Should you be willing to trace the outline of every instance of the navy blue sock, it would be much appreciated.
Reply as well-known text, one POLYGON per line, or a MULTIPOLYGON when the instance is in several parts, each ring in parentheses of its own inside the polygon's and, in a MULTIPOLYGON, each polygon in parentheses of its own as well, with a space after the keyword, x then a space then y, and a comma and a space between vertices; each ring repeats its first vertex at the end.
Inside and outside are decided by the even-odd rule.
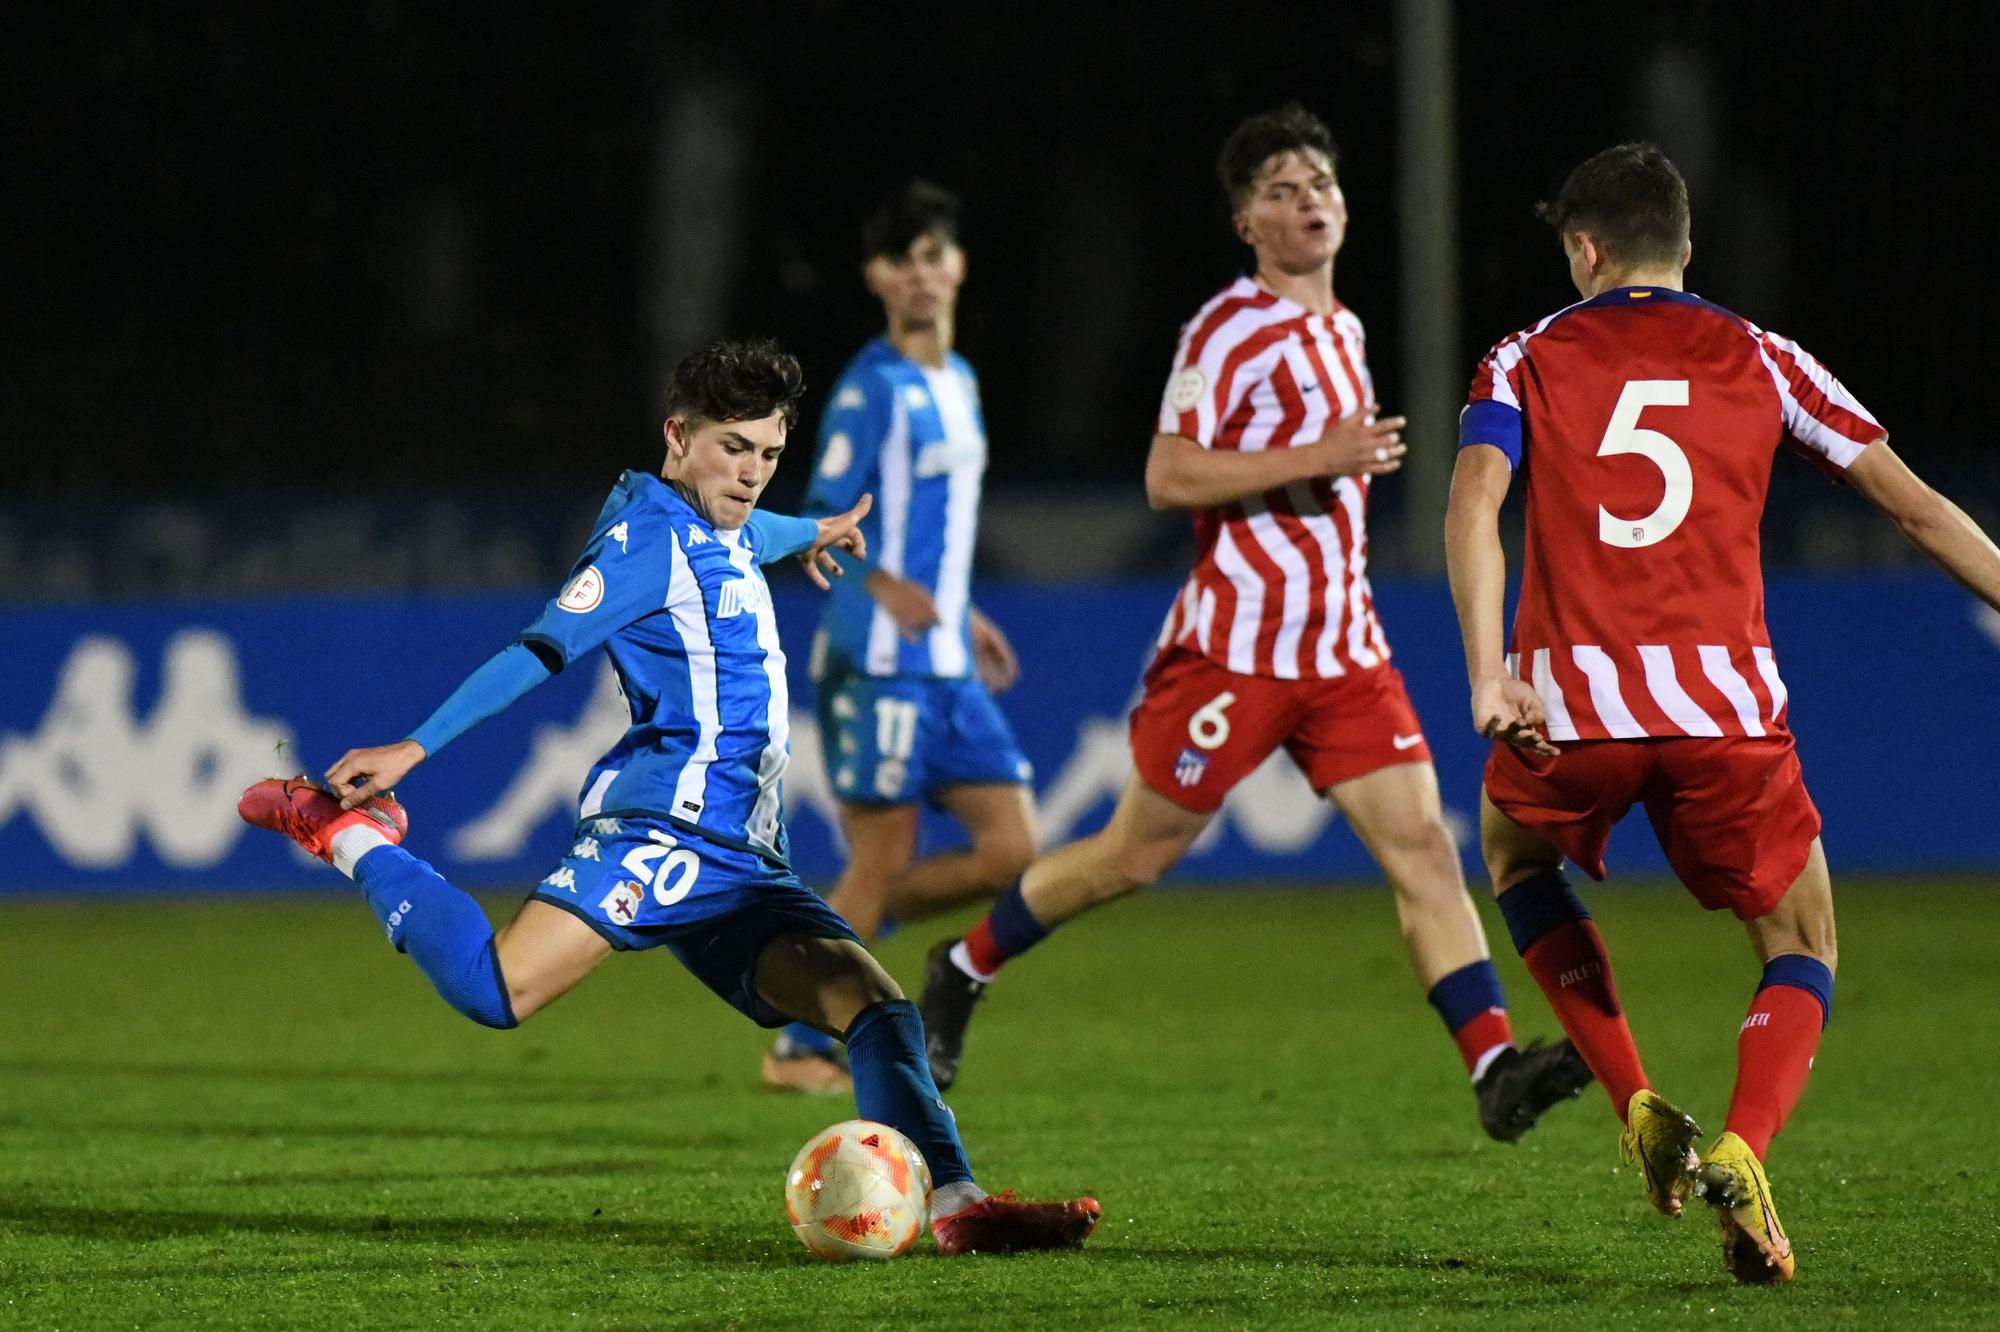
POLYGON ((794 1022, 786 1025, 781 1032, 782 1037, 796 1047, 820 1056, 831 1056, 836 1044, 835 1038, 813 1027, 794 1022))
POLYGON ((1469 1072, 1477 1079, 1497 1052, 1513 1044, 1503 991, 1490 960, 1480 959, 1443 976, 1428 992, 1428 998, 1457 1044, 1469 1072))
POLYGON ((391 845, 368 851, 355 865, 354 877, 372 910, 386 928, 390 942, 420 967, 450 1007, 481 1025, 502 1029, 518 1026, 500 970, 491 925, 478 903, 400 847, 391 845))
POLYGON ((1540 872, 1512 886, 1498 895, 1497 901, 1517 953, 1525 957, 1530 946, 1547 934, 1561 926, 1591 919, 1590 914, 1575 894, 1566 876, 1558 868, 1540 872))
POLYGON ((1009 959, 1029 949, 1048 935, 1051 930, 1034 917, 1026 903, 1019 881, 997 897, 987 916, 975 925, 964 938, 963 943, 972 965, 981 976, 992 976, 1009 959))
POLYGON ((1774 986, 1788 986, 1806 991, 1818 1000, 1822 1015, 1822 1030, 1830 1020, 1834 983, 1833 973, 1819 959, 1803 954, 1786 954, 1774 958, 1764 966, 1759 991, 1774 986))
POLYGON ((952 1115, 937 1091, 925 1053, 922 1023, 915 1004, 901 998, 870 1005, 855 1018, 845 1034, 857 1113, 863 1118, 886 1124, 909 1137, 926 1157, 935 1187, 973 1179, 952 1115))

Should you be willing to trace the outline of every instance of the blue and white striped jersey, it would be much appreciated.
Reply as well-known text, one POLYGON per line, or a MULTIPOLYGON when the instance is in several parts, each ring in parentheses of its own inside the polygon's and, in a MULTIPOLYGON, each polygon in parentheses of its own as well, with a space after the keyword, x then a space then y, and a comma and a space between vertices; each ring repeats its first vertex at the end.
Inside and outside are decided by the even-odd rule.
POLYGON ((987 446, 976 376, 966 360, 953 354, 944 368, 925 367, 904 357, 885 337, 863 347, 839 379, 821 423, 818 452, 805 510, 813 514, 843 513, 865 492, 873 492, 876 503, 862 527, 875 565, 926 586, 936 603, 940 621, 918 642, 907 642, 854 576, 836 582, 815 645, 815 678, 858 672, 872 676, 967 677, 972 667, 968 623, 971 569, 987 446))
POLYGON ((717 842, 785 861, 788 841, 781 817, 781 784, 789 759, 789 705, 785 662, 767 585, 758 566, 756 529, 717 530, 658 477, 627 470, 606 501, 568 583, 517 640, 557 654, 565 665, 601 645, 609 654, 632 714, 632 728, 591 770, 582 793, 580 818, 649 815, 668 819, 717 842))

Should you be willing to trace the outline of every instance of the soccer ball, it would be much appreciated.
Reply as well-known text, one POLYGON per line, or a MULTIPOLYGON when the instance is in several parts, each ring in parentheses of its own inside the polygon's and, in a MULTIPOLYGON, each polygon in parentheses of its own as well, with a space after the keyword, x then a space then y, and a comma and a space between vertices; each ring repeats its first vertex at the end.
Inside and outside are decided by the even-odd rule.
POLYGON ((930 1171, 920 1151, 907 1137, 884 1124, 850 1119, 819 1132, 800 1149, 787 1174, 785 1192, 787 1216, 795 1232, 814 1256, 831 1261, 893 1258, 909 1250, 927 1225, 932 1187, 930 1171))

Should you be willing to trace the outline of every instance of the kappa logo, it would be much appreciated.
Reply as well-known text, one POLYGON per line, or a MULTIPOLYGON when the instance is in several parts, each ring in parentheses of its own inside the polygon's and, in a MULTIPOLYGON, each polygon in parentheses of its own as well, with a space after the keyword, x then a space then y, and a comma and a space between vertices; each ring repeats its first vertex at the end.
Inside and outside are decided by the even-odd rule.
POLYGON ((730 580, 722 585, 718 598, 717 619, 730 619, 745 613, 755 613, 770 608, 769 588, 760 577, 746 576, 730 580))
POLYGON ((584 837, 571 847, 568 858, 573 859, 586 859, 592 861, 601 861, 600 845, 594 837, 584 837))
POLYGON ((687 545, 691 547, 710 543, 710 539, 697 528, 689 527, 687 534, 687 545))
POLYGON ((629 553, 628 544, 629 528, 628 523, 621 521, 613 526, 609 531, 608 535, 609 539, 616 540, 620 547, 622 553, 629 553))
POLYGON ((928 406, 931 398, 925 389, 916 385, 908 385, 904 391, 904 398, 908 407, 913 410, 921 410, 928 406))
POLYGON ((639 885, 628 881, 618 883, 599 903, 600 908, 615 922, 629 925, 634 921, 642 901, 639 885))
POLYGON ((859 386, 849 385, 841 389, 835 399, 834 405, 836 409, 847 410, 860 409, 866 405, 866 395, 859 386))
POLYGON ((543 886, 564 890, 574 893, 576 889, 575 870, 565 866, 554 871, 542 881, 543 886))
POLYGON ((622 833, 622 822, 616 818, 607 817, 594 819, 590 826, 591 833, 600 836, 616 836, 622 833))
POLYGON ((558 607, 568 612, 582 614, 594 610, 602 601, 604 593, 604 579, 596 567, 592 565, 583 570, 564 588, 557 600, 558 607))

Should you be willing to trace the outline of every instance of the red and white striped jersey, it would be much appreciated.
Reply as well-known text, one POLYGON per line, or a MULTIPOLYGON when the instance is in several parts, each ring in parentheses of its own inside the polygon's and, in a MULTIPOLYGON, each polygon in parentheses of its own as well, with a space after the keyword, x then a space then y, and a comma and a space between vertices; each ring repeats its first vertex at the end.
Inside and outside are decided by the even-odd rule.
MULTIPOLYGON (((1366 572, 1368 478, 1340 478, 1297 484, 1193 513, 1200 558, 1162 626, 1159 648, 1188 644, 1232 672, 1284 679, 1324 679, 1380 665, 1391 655, 1375 613, 1366 572)), ((1290 447, 1320 439, 1333 421, 1373 399, 1361 321, 1343 306, 1320 316, 1242 277, 1208 301, 1184 328, 1156 427, 1159 433, 1183 436, 1212 449, 1249 451, 1290 447)))
POLYGON ((1838 474, 1886 431, 1822 365, 1796 344, 1692 295, 1658 288, 1620 288, 1569 307, 1497 345, 1480 364, 1461 423, 1461 446, 1494 444, 1516 464, 1528 460, 1525 559, 1508 669, 1531 684, 1545 705, 1550 740, 1771 734, 1785 731, 1787 696, 1765 624, 1759 532, 1775 451, 1785 442, 1838 474))

